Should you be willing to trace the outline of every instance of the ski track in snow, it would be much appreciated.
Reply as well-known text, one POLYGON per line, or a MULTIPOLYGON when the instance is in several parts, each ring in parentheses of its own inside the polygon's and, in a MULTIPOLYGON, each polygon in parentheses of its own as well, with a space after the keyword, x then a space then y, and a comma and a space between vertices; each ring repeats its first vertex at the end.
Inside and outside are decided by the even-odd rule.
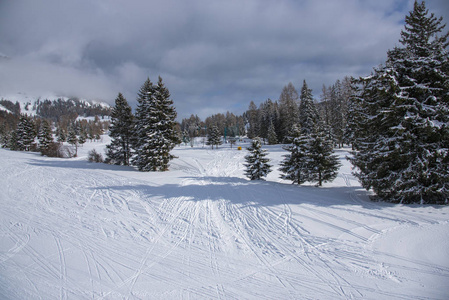
MULTIPOLYGON (((174 150, 176 157, 169 172, 141 173, 130 168, 87 163, 81 156, 90 149, 88 143, 80 152, 81 158, 68 160, 45 158, 33 153, 13 152, 0 149, 0 288, 0 299, 288 299, 446 299, 448 294, 449 268, 449 207, 407 206, 373 202, 351 174, 350 165, 344 158, 347 152, 339 151, 343 164, 337 179, 321 188, 292 185, 280 179, 275 166, 265 182, 248 181, 243 174, 245 152, 223 146, 219 150, 179 147, 174 150)), ((278 146, 270 146, 269 155, 274 165, 282 159, 283 150, 278 146)))

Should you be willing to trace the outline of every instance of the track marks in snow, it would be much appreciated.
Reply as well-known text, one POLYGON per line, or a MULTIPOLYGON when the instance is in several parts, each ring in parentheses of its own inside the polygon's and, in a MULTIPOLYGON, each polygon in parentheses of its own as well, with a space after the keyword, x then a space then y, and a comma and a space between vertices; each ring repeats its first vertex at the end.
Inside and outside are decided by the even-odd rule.
POLYGON ((225 299, 252 298, 262 299, 285 298, 314 298, 345 299, 372 298, 376 295, 392 299, 423 299, 406 290, 414 279, 403 274, 423 274, 432 278, 449 279, 449 268, 424 261, 370 248, 370 244, 389 234, 389 230, 398 226, 416 226, 441 224, 441 215, 439 221, 417 210, 367 202, 358 197, 355 180, 347 173, 342 173, 340 179, 346 186, 341 189, 347 197, 341 206, 323 189, 296 187, 274 182, 253 183, 242 179, 242 160, 245 152, 218 150, 202 150, 202 155, 184 156, 173 162, 176 171, 163 174, 130 172, 124 175, 85 166, 69 169, 49 166, 44 163, 38 167, 28 166, 28 173, 17 167, 17 172, 8 172, 10 181, 5 181, 7 201, 3 208, 0 227, 1 238, 9 243, 0 254, 0 265, 8 270, 15 287, 22 289, 35 298, 135 299, 140 298, 225 299), (23 178, 23 186, 16 187, 14 176, 20 173, 23 178), (186 195, 169 190, 178 186, 188 191, 186 195), (392 286, 400 286, 404 289, 393 293, 392 286), (40 239, 47 240, 49 247, 39 243, 40 239), (312 200, 302 201, 303 196, 310 196, 312 200), (379 264, 384 259, 390 263, 379 264), (54 290, 44 287, 55 286, 54 290))
POLYGON ((60 294, 60 299, 67 299, 67 270, 65 257, 64 252, 64 250, 62 246, 61 241, 59 237, 54 236, 55 241, 57 246, 59 259, 60 267, 60 285, 61 289, 60 294))

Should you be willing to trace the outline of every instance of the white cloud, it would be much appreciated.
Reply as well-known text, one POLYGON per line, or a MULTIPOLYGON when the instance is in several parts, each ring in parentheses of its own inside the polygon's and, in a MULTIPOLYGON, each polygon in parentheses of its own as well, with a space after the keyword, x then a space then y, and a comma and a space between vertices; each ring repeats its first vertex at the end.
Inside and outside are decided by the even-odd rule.
MULTIPOLYGON (((327 85, 346 75, 363 75, 369 73, 373 67, 385 60, 387 50, 397 45, 405 16, 412 7, 413 0, 388 0, 374 1, 352 0, 245 0, 214 1, 206 0, 178 1, 99 0, 89 1, 28 0, 0 2, 0 51, 14 59, 0 70, 1 90, 9 89, 35 90, 54 89, 67 93, 80 93, 114 98, 119 91, 124 93, 130 102, 135 101, 136 93, 147 77, 155 81, 160 74, 170 90, 181 117, 187 116, 199 109, 204 112, 238 107, 243 101, 246 107, 251 100, 260 102, 270 98, 276 100, 285 84, 291 81, 299 89, 304 78, 318 95, 323 83, 327 85)), ((445 1, 429 0, 429 7, 443 8, 445 1)))
POLYGON ((4 94, 21 92, 37 96, 51 92, 61 96, 76 96, 85 98, 96 99, 107 101, 114 95, 114 87, 110 80, 100 71, 95 73, 45 62, 21 58, 15 58, 7 60, 0 61, 0 89, 4 94))

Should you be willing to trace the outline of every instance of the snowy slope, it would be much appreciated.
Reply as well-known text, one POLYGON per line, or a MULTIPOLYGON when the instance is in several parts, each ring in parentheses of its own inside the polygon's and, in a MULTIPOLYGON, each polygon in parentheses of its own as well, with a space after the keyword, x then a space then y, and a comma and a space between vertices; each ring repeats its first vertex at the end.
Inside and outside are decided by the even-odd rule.
MULTIPOLYGON (((36 116, 36 111, 33 106, 39 101, 49 100, 52 101, 56 101, 60 99, 67 102, 70 98, 68 97, 58 96, 54 94, 50 93, 39 95, 37 96, 19 92, 14 94, 0 95, 0 99, 8 100, 14 103, 18 102, 20 105, 21 112, 30 116, 36 116)), ((108 108, 111 106, 105 102, 97 101, 98 100, 78 99, 82 102, 87 106, 98 105, 104 108, 108 108)), ((2 107, 0 105, 0 110, 2 107)))
MULTIPOLYGON (((0 150, 0 299, 447 299, 449 272, 449 207, 396 205, 370 202, 367 194, 352 177, 350 167, 344 158, 347 153, 338 151, 344 165, 336 181, 321 188, 310 186, 295 186, 280 180, 278 171, 273 171, 266 182, 249 182, 243 175, 243 156, 247 153, 223 146, 219 149, 179 147, 173 151, 180 158, 173 160, 170 172, 142 173, 131 168, 88 163, 84 156, 90 148, 101 149, 108 140, 105 136, 103 142, 85 144, 78 159, 58 159, 41 157, 37 154, 0 150)), ((269 155, 275 166, 285 153, 279 146, 268 146, 269 155)))

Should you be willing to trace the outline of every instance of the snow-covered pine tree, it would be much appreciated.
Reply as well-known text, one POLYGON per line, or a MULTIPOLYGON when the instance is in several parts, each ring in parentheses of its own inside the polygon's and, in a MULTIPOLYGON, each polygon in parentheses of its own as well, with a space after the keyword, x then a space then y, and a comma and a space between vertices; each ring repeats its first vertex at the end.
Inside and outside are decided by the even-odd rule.
POLYGON ((316 128, 311 135, 308 144, 308 153, 307 151, 308 163, 307 167, 308 169, 310 182, 317 182, 317 186, 322 186, 322 183, 332 181, 337 177, 339 168, 341 165, 336 155, 334 155, 333 146, 333 141, 329 136, 330 128, 326 128, 321 124, 317 124, 316 128))
POLYGON ((155 87, 155 94, 156 105, 154 108, 155 121, 152 125, 155 150, 155 154, 159 156, 160 163, 159 163, 158 171, 167 171, 169 167, 169 161, 175 157, 170 152, 175 146, 181 142, 177 131, 175 130, 176 122, 175 122, 177 114, 168 90, 163 83, 162 79, 159 75, 158 83, 155 87))
POLYGON ((53 136, 52 131, 50 125, 48 121, 44 119, 41 123, 40 129, 38 134, 39 146, 41 152, 45 152, 49 147, 52 142, 53 144, 53 136))
POLYGON ((355 126, 356 136, 354 156, 352 162, 359 170, 356 175, 366 189, 372 188, 379 196, 387 201, 406 203, 448 203, 449 193, 449 102, 449 57, 447 49, 449 33, 441 34, 443 29, 442 18, 437 19, 433 14, 429 15, 424 3, 415 2, 414 9, 405 20, 405 28, 401 33, 403 48, 396 48, 388 52, 388 58, 384 66, 377 67, 371 76, 359 80, 360 89, 354 100, 359 105, 358 110, 364 117, 361 123, 355 126))
POLYGON ((247 163, 243 165, 246 167, 245 174, 250 180, 264 180, 263 178, 267 176, 271 171, 271 165, 267 163, 270 161, 267 157, 267 150, 262 149, 262 144, 260 138, 255 138, 252 142, 250 147, 246 148, 250 153, 244 157, 247 163))
POLYGON ((271 145, 278 144, 278 140, 277 136, 273 122, 270 122, 270 124, 268 128, 268 135, 267 140, 268 138, 268 144, 271 145))
POLYGON ((30 151, 34 143, 34 140, 36 136, 35 131, 34 124, 33 122, 27 115, 23 114, 20 118, 19 122, 17 126, 16 134, 17 140, 17 150, 24 151, 30 151))
POLYGON ((19 151, 18 146, 17 130, 13 130, 9 133, 7 147, 11 150, 15 151, 19 151))
POLYGON ((56 137, 58 142, 61 143, 65 142, 67 139, 67 135, 64 129, 59 125, 56 130, 56 137))
POLYGON ((319 121, 319 117, 318 112, 314 103, 313 95, 312 94, 312 90, 308 88, 306 81, 304 80, 300 95, 299 116, 299 123, 301 127, 302 132, 306 135, 310 135, 313 131, 319 121))
POLYGON ((131 156, 131 140, 134 132, 133 127, 134 123, 132 110, 127 101, 120 92, 115 100, 115 105, 112 110, 111 115, 111 122, 109 128, 109 135, 111 138, 111 143, 106 146, 106 156, 105 162, 110 164, 121 165, 129 165, 131 156))
POLYGON ((154 106, 154 86, 148 77, 147 79, 141 87, 138 93, 137 102, 138 100, 135 116, 134 135, 132 139, 132 146, 135 152, 132 158, 132 164, 136 166, 139 171, 153 171, 152 156, 147 155, 148 141, 150 133, 150 127, 153 121, 150 113, 152 104, 154 106))
POLYGON ((88 135, 86 130, 84 126, 81 126, 80 129, 79 133, 78 142, 81 146, 87 141, 88 135))
POLYGON ((77 157, 77 151, 79 143, 78 141, 78 137, 76 131, 75 125, 73 123, 68 129, 68 131, 67 142, 72 145, 75 146, 75 152, 74 157, 77 157))
POLYGON ((281 167, 278 169, 284 174, 280 174, 282 179, 291 180, 293 184, 301 184, 305 182, 310 180, 310 176, 308 166, 308 160, 309 162, 308 153, 309 151, 308 146, 309 138, 305 134, 301 133, 299 126, 294 126, 290 132, 288 138, 292 143, 283 147, 283 149, 289 152, 289 154, 284 155, 284 160, 280 164, 281 167))
POLYGON ((182 133, 182 139, 183 143, 187 146, 187 145, 190 141, 190 135, 188 130, 186 128, 182 133))
POLYGON ((222 141, 218 127, 214 125, 209 129, 209 133, 208 135, 206 144, 212 146, 212 150, 214 146, 215 145, 217 149, 219 144, 220 146, 222 143, 222 141))
POLYGON ((138 94, 138 106, 136 111, 135 136, 136 138, 133 144, 136 154, 132 161, 134 165, 136 165, 140 171, 164 171, 168 170, 170 160, 175 157, 169 153, 180 140, 175 130, 175 124, 176 112, 168 90, 163 83, 161 77, 159 77, 158 84, 154 86, 148 77, 138 94))

